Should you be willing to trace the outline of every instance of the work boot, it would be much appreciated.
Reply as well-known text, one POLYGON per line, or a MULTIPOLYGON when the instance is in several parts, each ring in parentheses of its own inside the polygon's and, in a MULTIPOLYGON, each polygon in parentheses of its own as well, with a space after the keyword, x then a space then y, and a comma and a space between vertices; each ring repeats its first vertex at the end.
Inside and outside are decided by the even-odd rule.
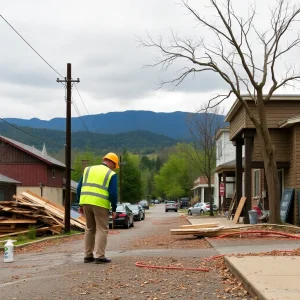
POLYGON ((88 256, 90 257, 85 257, 84 259, 84 263, 90 263, 95 261, 95 260, 93 256, 88 256))
POLYGON ((95 264, 97 264, 110 263, 111 261, 111 259, 109 258, 95 258, 95 264))

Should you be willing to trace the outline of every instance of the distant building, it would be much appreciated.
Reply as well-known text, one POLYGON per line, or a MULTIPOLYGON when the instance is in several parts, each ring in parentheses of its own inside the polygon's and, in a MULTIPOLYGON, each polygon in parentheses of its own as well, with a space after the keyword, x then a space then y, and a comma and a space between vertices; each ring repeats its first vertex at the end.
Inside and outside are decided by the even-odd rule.
POLYGON ((216 185, 214 192, 214 196, 216 204, 223 210, 227 210, 233 195, 235 188, 235 148, 230 140, 230 130, 229 126, 224 128, 219 129, 215 137, 216 145, 216 171, 214 177, 216 185), (225 196, 221 198, 219 194, 219 188, 222 181, 225 185, 225 196))
MULTIPOLYGON (((209 202, 210 200, 209 195, 208 182, 207 177, 203 176, 201 176, 194 180, 194 185, 192 189, 194 194, 193 195, 192 203, 201 202, 209 202)), ((211 182, 212 194, 214 193, 215 184, 214 183, 214 179, 213 177, 211 182)), ((213 202, 216 203, 216 201, 213 202)))

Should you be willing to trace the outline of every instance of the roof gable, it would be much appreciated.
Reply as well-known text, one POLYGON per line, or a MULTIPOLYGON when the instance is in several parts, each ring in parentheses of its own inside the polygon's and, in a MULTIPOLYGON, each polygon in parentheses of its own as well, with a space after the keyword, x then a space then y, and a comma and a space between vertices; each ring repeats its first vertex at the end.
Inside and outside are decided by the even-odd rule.
POLYGON ((65 168, 66 167, 65 164, 59 161, 48 155, 47 154, 47 153, 40 151, 34 147, 21 143, 3 136, 0 136, 0 140, 1 140, 19 149, 20 150, 29 154, 50 165, 54 165, 65 168))
MULTIPOLYGON (((271 101, 300 101, 300 95, 294 94, 276 94, 278 95, 273 95, 270 100, 271 101)), ((238 100, 240 99, 236 99, 229 111, 225 117, 225 122, 230 122, 234 115, 235 115, 242 105, 241 101, 238 100)), ((241 95, 244 101, 249 101, 253 102, 253 99, 248 95, 241 95)), ((265 94, 264 97, 266 96, 265 94)))

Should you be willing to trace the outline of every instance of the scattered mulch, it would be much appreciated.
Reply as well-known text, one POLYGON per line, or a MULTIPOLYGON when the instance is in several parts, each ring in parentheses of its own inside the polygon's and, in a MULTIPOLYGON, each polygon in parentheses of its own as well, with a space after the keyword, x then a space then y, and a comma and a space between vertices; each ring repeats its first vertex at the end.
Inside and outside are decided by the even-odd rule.
POLYGON ((300 248, 296 248, 298 249, 290 250, 273 250, 268 252, 250 253, 231 255, 228 256, 232 256, 240 257, 249 256, 300 256, 300 248))
MULTIPOLYGON (((119 259, 114 260, 115 264, 103 270, 89 273, 88 282, 81 282, 76 277, 77 285, 73 290, 74 294, 87 295, 91 297, 98 294, 99 299, 149 299, 153 300, 164 299, 212 299, 243 300, 252 299, 244 289, 241 283, 236 280, 231 274, 224 270, 223 274, 217 271, 215 267, 211 267, 210 272, 205 272, 182 270, 169 270, 133 267, 136 269, 132 269, 131 265, 140 258, 129 258, 126 262, 119 263, 119 259), (133 273, 137 275, 131 277, 131 280, 125 280, 127 274, 129 275, 133 273), (100 271, 102 276, 99 276, 100 271)), ((191 268, 203 267, 200 259, 188 258, 152 257, 143 262, 148 265, 165 266, 179 266, 191 268)))
POLYGON ((211 248, 210 244, 204 239, 200 239, 196 237, 192 236, 179 236, 171 235, 170 230, 172 228, 178 228, 182 225, 190 225, 190 224, 185 217, 175 217, 167 220, 161 221, 153 221, 152 225, 156 227, 153 229, 153 233, 143 238, 137 238, 132 244, 133 249, 178 249, 182 248, 187 249, 204 249, 211 248))
POLYGON ((141 239, 136 240, 133 244, 133 248, 138 249, 178 249, 182 248, 187 249, 204 249, 211 248, 210 244, 204 239, 201 239, 194 237, 171 236, 169 232, 166 234, 158 234, 141 239))
POLYGON ((38 252, 42 252, 46 248, 52 246, 58 245, 66 242, 70 242, 83 239, 83 235, 72 235, 74 236, 69 236, 61 238, 53 239, 41 242, 34 243, 23 247, 15 247, 14 251, 15 253, 19 253, 38 252))

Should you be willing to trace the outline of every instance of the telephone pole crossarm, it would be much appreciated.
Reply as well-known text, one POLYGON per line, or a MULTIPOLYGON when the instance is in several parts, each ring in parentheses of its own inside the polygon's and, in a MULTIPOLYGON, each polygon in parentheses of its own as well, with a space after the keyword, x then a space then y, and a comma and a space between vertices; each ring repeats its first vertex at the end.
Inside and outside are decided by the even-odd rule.
POLYGON ((76 83, 80 83, 80 79, 78 77, 75 81, 74 79, 68 80, 66 76, 64 80, 62 80, 58 78, 57 79, 56 81, 59 83, 64 83, 69 82, 74 83, 72 82, 76 83))

